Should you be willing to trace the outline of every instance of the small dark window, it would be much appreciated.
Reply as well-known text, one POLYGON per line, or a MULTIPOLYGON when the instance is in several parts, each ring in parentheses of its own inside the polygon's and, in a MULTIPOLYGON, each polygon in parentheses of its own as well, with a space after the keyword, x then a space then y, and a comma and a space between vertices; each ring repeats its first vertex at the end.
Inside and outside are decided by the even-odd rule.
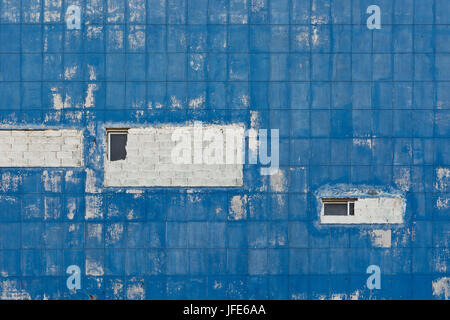
POLYGON ((352 216, 354 215, 354 211, 355 203, 354 202, 350 202, 349 205, 349 215, 353 215, 352 216))
POLYGON ((127 131, 109 131, 108 134, 109 139, 108 143, 109 147, 109 161, 125 160, 127 153, 126 154, 127 135, 127 131))
POLYGON ((358 199, 351 198, 345 199, 347 198, 323 198, 322 200, 324 208, 324 215, 329 216, 343 216, 354 215, 355 207, 355 202, 358 199))
POLYGON ((347 203, 325 203, 324 206, 324 215, 334 215, 332 216, 341 215, 345 216, 348 214, 347 211, 347 203))

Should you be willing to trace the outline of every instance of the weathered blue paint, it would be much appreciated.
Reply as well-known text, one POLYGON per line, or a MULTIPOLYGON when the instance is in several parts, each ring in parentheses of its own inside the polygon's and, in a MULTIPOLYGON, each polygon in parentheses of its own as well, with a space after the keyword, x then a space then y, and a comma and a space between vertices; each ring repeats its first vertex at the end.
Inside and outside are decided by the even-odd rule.
POLYGON ((0 294, 1 298, 64 299, 185 299, 241 299, 348 298, 371 299, 431 299, 448 297, 448 287, 433 288, 432 283, 449 276, 449 204, 450 128, 450 0, 134 0, 84 1, 0 0, 0 122, 2 128, 73 128, 85 130, 85 167, 52 169, 0 168, 0 294), (245 166, 243 188, 143 188, 136 190, 103 187, 104 128, 111 126, 149 125, 199 120, 205 123, 250 123, 253 111, 258 112, 260 128, 280 129, 280 161, 282 178, 260 176, 258 165, 245 166), (339 184, 401 190, 407 199, 405 224, 392 226, 319 226, 316 193, 322 186, 339 184), (81 7, 81 29, 66 30, 65 11, 71 4, 81 7), (381 8, 381 29, 368 30, 366 7, 375 4, 381 8), (375 247, 370 234, 375 229, 392 230, 390 248, 375 247), (66 268, 74 265, 81 268, 81 290, 68 290, 66 268), (368 289, 366 269, 373 264, 381 269, 381 289, 368 289), (353 139, 371 139, 372 144, 355 146, 353 139), (233 200, 239 202, 243 215, 235 215, 233 200), (205 96, 205 101, 194 108, 190 101, 205 96))

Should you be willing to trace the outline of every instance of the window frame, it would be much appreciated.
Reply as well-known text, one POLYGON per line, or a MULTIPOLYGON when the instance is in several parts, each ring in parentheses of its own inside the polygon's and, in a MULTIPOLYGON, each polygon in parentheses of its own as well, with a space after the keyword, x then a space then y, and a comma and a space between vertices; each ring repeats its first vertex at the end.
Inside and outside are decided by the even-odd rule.
POLYGON ((341 217, 351 217, 355 215, 354 208, 355 210, 355 202, 359 199, 355 198, 323 198, 321 199, 322 203, 322 208, 323 216, 328 216, 328 217, 332 216, 341 217), (347 214, 345 215, 327 215, 325 212, 325 204, 346 204, 347 210, 347 214), (352 204, 353 206, 353 212, 352 214, 350 208, 352 204))
POLYGON ((106 129, 107 141, 107 160, 110 162, 114 162, 110 160, 111 156, 111 135, 114 134, 124 134, 128 135, 128 132, 129 128, 108 128, 106 129))

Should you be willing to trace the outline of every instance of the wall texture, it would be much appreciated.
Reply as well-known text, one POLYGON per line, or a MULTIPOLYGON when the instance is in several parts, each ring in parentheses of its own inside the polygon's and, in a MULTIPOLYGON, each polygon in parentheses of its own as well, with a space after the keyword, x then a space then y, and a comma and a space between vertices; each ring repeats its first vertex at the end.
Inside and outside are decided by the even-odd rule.
POLYGON ((0 299, 175 299, 179 298, 344 299, 449 299, 450 178, 450 1, 446 0, 32 0, 0 0, 0 129, 66 129, 83 131, 83 167, 67 168, 0 167, 0 299), (280 171, 271 176, 261 176, 259 165, 243 165, 243 186, 196 188, 105 187, 106 128, 143 127, 166 125, 185 125, 194 121, 220 125, 243 124, 248 128, 280 129, 280 171), (320 225, 320 194, 372 194, 372 190, 404 198, 406 205, 402 224, 320 225), (381 10, 381 29, 369 30, 366 25, 368 5, 378 5, 381 10), (81 269, 81 289, 68 290, 66 268, 74 265, 81 269), (66 25, 65 14, 69 5, 78 5, 81 12, 80 30, 66 25), (368 266, 378 265, 381 272, 381 288, 372 290, 366 285, 368 266))

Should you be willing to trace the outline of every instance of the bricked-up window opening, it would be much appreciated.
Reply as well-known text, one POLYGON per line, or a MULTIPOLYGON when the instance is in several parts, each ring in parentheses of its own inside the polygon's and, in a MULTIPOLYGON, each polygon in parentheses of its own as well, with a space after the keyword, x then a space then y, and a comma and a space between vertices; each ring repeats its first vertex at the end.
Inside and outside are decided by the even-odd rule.
POLYGON ((126 153, 127 137, 128 133, 127 130, 119 130, 116 129, 112 130, 108 130, 108 159, 111 161, 126 160, 127 151, 126 153))
POLYGON ((0 132, 0 167, 79 167, 83 166, 83 131, 72 129, 2 129, 0 132))
POLYGON ((327 216, 354 216, 356 198, 323 198, 322 200, 324 208, 323 213, 327 216))

